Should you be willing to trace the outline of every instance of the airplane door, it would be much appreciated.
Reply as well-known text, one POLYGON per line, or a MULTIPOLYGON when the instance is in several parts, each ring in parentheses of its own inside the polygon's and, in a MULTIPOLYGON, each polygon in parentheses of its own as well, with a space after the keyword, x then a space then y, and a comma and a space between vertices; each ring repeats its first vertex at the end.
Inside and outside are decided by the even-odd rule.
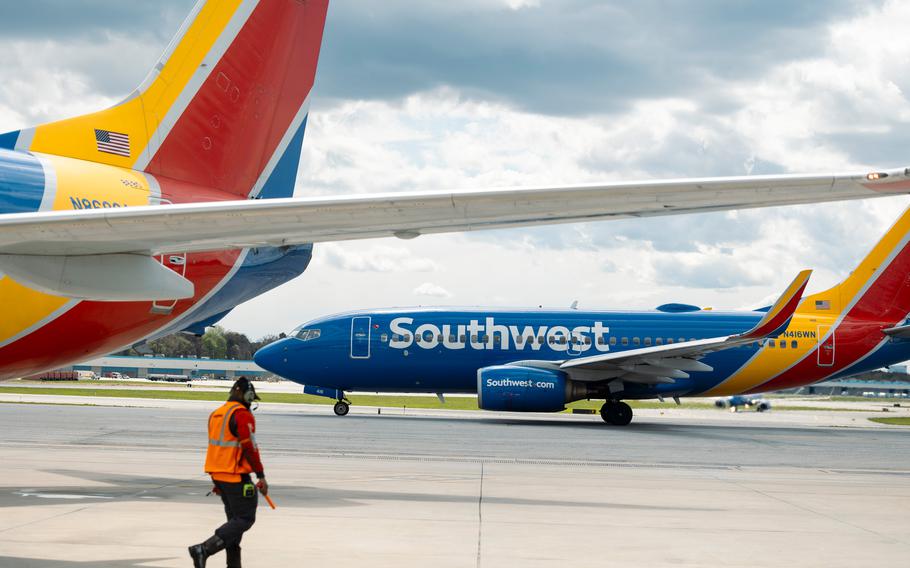
POLYGON ((817 364, 821 367, 829 367, 834 365, 835 357, 835 333, 831 333, 831 326, 818 326, 818 335, 820 343, 817 353, 817 364))
POLYGON ((370 357, 371 317, 352 317, 351 333, 350 357, 357 359, 366 359, 370 357))

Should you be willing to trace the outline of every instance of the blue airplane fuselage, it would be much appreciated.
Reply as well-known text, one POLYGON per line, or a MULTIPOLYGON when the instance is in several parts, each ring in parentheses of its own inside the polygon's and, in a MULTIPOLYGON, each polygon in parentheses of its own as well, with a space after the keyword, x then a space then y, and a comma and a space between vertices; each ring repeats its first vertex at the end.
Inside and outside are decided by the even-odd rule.
MULTIPOLYGON (((264 368, 298 383, 345 391, 457 393, 477 393, 479 369, 525 361, 559 361, 694 340, 729 336, 747 331, 762 319, 763 312, 714 312, 674 305, 669 311, 622 312, 618 311, 451 309, 383 310, 342 314, 312 321, 295 330, 290 336, 258 351, 255 361, 264 368)), ((713 370, 690 372, 688 378, 676 378, 672 383, 650 384, 626 382, 622 396, 627 399, 700 395, 718 387, 737 372, 757 363, 759 351, 771 350, 788 360, 814 358, 819 339, 815 321, 796 316, 779 337, 711 353, 700 359, 713 370)), ((898 341, 882 347, 871 356, 845 365, 834 366, 826 359, 815 373, 806 374, 806 383, 817 382, 819 376, 847 376, 910 358, 910 342, 898 341)), ((776 370, 771 367, 767 378, 770 382, 776 370)), ((849 345, 837 346, 849 352, 849 345)))

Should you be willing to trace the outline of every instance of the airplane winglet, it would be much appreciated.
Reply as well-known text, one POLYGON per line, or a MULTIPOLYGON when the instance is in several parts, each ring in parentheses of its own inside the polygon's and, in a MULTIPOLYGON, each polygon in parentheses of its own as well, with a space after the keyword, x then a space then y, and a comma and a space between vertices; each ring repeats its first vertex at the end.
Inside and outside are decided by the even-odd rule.
POLYGON ((761 339, 767 337, 775 337, 785 330, 800 303, 802 296, 812 272, 811 270, 803 270, 795 278, 755 327, 739 336, 738 339, 761 339))

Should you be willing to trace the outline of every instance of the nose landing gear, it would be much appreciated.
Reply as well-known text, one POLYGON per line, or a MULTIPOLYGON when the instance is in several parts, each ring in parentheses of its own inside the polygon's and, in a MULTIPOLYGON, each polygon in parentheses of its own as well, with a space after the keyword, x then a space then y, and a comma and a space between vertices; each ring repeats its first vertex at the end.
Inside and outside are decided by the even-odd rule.
POLYGON ((348 402, 344 400, 338 400, 334 406, 334 413, 338 416, 344 416, 348 414, 350 409, 350 406, 348 402))
POLYGON ((601 409, 601 416, 604 421, 612 425, 619 426, 626 426, 632 421, 633 415, 632 408, 627 404, 621 401, 607 400, 601 409))

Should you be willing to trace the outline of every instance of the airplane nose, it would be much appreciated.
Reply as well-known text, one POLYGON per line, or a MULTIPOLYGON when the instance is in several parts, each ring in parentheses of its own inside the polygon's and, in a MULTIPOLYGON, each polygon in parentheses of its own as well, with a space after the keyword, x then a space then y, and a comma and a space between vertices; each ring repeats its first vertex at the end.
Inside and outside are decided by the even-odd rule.
POLYGON ((286 367, 286 359, 284 355, 284 347, 285 339, 266 346, 258 350, 253 357, 255 363, 260 367, 270 372, 283 376, 283 372, 286 367))

